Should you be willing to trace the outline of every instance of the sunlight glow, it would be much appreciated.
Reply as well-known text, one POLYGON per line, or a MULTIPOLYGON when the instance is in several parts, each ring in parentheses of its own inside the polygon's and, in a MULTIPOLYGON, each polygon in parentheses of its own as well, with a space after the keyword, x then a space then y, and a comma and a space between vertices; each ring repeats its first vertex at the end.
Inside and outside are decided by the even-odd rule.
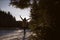
POLYGON ((10 5, 9 7, 9 2, 11 1, 8 0, 0 0, 0 9, 1 9, 7 12, 9 11, 16 19, 17 21, 20 20, 21 20, 20 17, 21 15, 23 19, 24 18, 28 19, 30 16, 30 8, 21 9, 17 8, 15 8, 15 7, 10 5))

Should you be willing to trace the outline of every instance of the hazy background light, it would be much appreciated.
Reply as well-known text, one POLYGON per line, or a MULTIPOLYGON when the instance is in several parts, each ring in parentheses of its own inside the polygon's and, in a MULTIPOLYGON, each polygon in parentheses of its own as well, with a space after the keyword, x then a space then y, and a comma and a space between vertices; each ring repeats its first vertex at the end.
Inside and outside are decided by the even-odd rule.
POLYGON ((21 9, 17 8, 15 8, 15 7, 10 5, 9 7, 10 0, 0 0, 0 9, 1 9, 7 12, 9 11, 16 19, 17 21, 20 20, 21 20, 20 17, 21 15, 24 19, 26 16, 26 19, 28 19, 30 15, 30 8, 21 9))

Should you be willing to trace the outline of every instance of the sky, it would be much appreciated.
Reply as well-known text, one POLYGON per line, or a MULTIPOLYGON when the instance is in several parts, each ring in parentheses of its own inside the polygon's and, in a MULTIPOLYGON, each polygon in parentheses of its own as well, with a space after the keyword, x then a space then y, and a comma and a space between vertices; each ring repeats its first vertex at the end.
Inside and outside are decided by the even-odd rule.
POLYGON ((7 12, 9 11, 16 19, 17 21, 21 20, 20 17, 21 15, 22 18, 26 18, 26 19, 30 18, 30 8, 21 9, 19 8, 15 8, 14 6, 10 5, 9 6, 10 0, 0 0, 0 9, 7 12))

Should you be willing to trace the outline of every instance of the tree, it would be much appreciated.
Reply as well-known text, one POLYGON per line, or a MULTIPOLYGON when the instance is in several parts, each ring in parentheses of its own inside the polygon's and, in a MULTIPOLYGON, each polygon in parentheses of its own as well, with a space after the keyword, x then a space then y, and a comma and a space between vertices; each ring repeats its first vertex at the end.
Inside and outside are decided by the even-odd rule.
POLYGON ((24 9, 24 8, 31 7, 31 16, 32 18, 30 22, 30 24, 31 22, 30 27, 33 32, 33 33, 37 34, 33 37, 36 38, 32 40, 44 40, 42 39, 47 40, 58 40, 59 38, 59 31, 60 31, 59 27, 60 29, 59 25, 60 27, 59 23, 59 19, 60 15, 59 17, 60 10, 59 12, 60 7, 59 4, 60 6, 60 1, 58 0, 17 0, 19 1, 15 0, 11 0, 11 3, 9 3, 16 6, 16 7, 24 9), (57 35, 58 35, 58 36, 57 37, 57 35))
POLYGON ((17 27, 15 18, 10 14, 10 12, 7 13, 7 12, 0 10, 0 29, 16 29, 16 27, 17 27))

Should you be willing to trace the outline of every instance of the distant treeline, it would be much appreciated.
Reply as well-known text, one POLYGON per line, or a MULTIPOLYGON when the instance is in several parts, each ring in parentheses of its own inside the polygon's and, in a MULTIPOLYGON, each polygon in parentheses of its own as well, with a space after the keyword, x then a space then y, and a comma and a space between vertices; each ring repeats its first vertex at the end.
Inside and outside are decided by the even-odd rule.
POLYGON ((22 23, 21 25, 22 21, 16 21, 15 17, 13 17, 9 11, 7 14, 7 12, 0 10, 0 29, 12 29, 21 28, 22 23))

